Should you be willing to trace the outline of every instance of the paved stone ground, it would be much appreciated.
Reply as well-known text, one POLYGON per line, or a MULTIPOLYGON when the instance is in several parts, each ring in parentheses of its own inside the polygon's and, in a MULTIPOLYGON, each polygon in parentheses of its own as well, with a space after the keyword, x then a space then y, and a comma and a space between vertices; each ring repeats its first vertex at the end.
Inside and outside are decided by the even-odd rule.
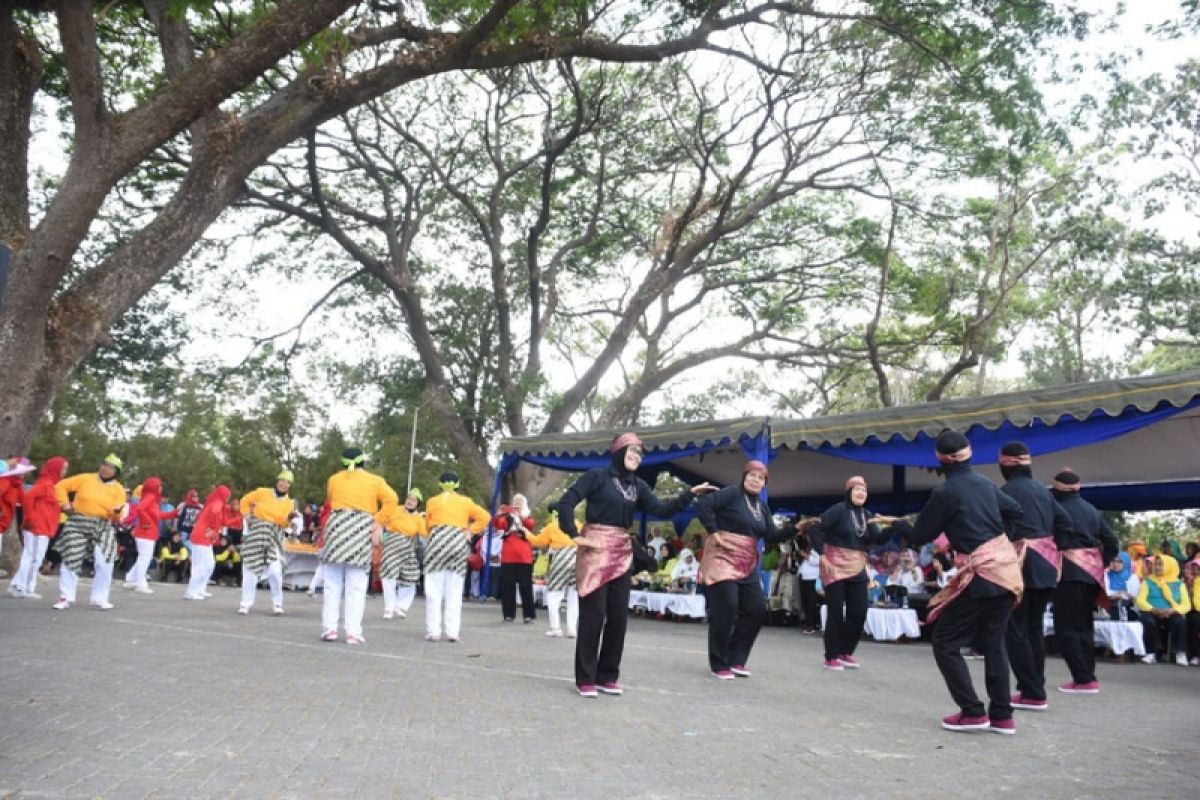
MULTIPOLYGON (((52 611, 53 588, 43 579, 43 602, 0 599, 0 797, 475 798, 759 797, 916 798, 947 796, 1029 797, 1196 798, 1200 791, 1200 669, 1103 663, 1101 696, 1052 696, 1048 714, 1019 714, 1017 737, 943 733, 938 719, 953 709, 926 645, 863 644, 859 672, 823 672, 819 641, 790 629, 766 629, 753 653, 753 679, 718 683, 706 670, 704 625, 631 619, 624 664, 625 697, 584 700, 573 694, 571 641, 546 639, 544 615, 532 626, 501 624, 498 607, 467 604, 462 644, 424 642, 420 599, 407 620, 383 622, 379 598, 368 600, 365 648, 318 642, 320 600, 289 592, 286 617, 272 618, 264 591, 251 617, 236 616, 237 590, 220 589, 204 604, 186 603, 174 584, 146 597, 114 589, 116 609, 52 611)), ((1059 683, 1068 677, 1061 660, 1051 659, 1048 678, 1059 683)), ((972 666, 982 687, 982 664, 972 666)))

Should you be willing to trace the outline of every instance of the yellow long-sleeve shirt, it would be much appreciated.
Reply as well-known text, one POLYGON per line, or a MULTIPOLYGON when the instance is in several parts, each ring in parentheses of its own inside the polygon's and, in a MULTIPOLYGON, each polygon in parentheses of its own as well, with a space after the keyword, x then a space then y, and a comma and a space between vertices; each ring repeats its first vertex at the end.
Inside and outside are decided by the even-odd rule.
POLYGON ((159 561, 177 561, 181 562, 187 560, 190 554, 187 548, 183 547, 176 553, 172 553, 169 546, 164 545, 160 552, 159 561))
POLYGON ((421 514, 410 512, 401 505, 396 505, 384 509, 376 514, 375 518, 386 531, 411 537, 428 536, 429 532, 425 517, 421 514))
POLYGON ((240 502, 240 511, 243 516, 251 514, 261 519, 286 528, 289 524, 291 515, 295 510, 294 500, 289 497, 279 497, 273 488, 265 487, 255 490, 245 495, 240 502))
POLYGON ((484 509, 466 497, 455 492, 447 491, 435 496, 428 501, 427 512, 427 523, 430 529, 442 525, 464 528, 472 534, 481 533, 486 529, 491 515, 484 509))
POLYGON ((575 540, 563 532, 556 519, 545 526, 540 533, 526 537, 533 548, 547 548, 554 550, 576 546, 575 540))
POLYGON ((399 504, 398 494, 381 477, 360 469, 340 471, 329 478, 327 485, 327 495, 333 511, 344 509, 363 511, 373 515, 381 510, 399 504))
POLYGON ((60 505, 68 503, 70 494, 74 493, 74 499, 70 500, 76 512, 88 516, 108 519, 119 511, 126 503, 126 495, 124 487, 115 479, 106 483, 102 481, 97 473, 82 473, 59 481, 55 486, 56 494, 60 505))

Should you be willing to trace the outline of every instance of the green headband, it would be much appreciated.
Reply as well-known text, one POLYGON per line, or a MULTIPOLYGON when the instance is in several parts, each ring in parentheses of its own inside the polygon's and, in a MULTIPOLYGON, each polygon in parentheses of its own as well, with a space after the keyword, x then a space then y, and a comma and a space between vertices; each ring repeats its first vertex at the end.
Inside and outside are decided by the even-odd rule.
POLYGON ((360 466, 365 462, 365 455, 360 455, 353 459, 346 458, 342 457, 341 462, 345 468, 350 469, 360 466))
POLYGON ((440 482, 439 486, 444 490, 450 491, 458 489, 460 485, 460 483, 456 481, 447 481, 445 482, 440 482))

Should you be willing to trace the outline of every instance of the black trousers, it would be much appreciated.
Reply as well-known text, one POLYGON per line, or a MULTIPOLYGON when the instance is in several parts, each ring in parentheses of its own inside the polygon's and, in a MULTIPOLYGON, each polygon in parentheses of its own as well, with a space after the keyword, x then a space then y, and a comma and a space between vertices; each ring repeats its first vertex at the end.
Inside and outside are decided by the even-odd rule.
POLYGON ((1187 651, 1189 658, 1196 658, 1200 657, 1200 610, 1194 610, 1187 615, 1188 644, 1187 651))
POLYGON ((626 573, 579 599, 579 622, 575 659, 576 684, 580 686, 616 682, 618 678, 627 624, 631 577, 626 573))
POLYGON ((1018 691, 1024 698, 1042 700, 1047 699, 1045 684, 1045 649, 1043 619, 1046 607, 1056 591, 1052 588, 1040 589, 1026 589, 1021 602, 1012 612, 1006 631, 1006 648, 1018 691))
POLYGON ((801 608, 803 613, 803 627, 807 630, 816 630, 821 628, 818 597, 816 590, 816 580, 799 579, 801 608))
POLYGON ((1096 680, 1095 673, 1094 611, 1099 587, 1093 583, 1069 581, 1060 583, 1054 594, 1054 621, 1056 644, 1076 683, 1088 683, 1096 680))
POLYGON ((746 664, 757 636, 766 619, 766 602, 761 583, 755 575, 742 581, 722 581, 706 587, 708 623, 708 649, 710 669, 716 671, 746 664))
POLYGON ((841 580, 825 586, 825 594, 827 614, 824 632, 825 656, 826 660, 834 659, 843 654, 852 655, 856 648, 866 621, 868 602, 868 584, 866 580, 859 581, 841 580))
POLYGON ((974 598, 965 592, 951 602, 936 620, 932 636, 932 648, 935 660, 954 701, 966 716, 984 716, 985 708, 975 691, 968 667, 960 652, 961 648, 978 648, 985 656, 985 685, 990 702, 986 712, 992 719, 1003 720, 1012 718, 1008 659, 1005 647, 1005 633, 1015 598, 1009 593, 997 597, 974 598))
POLYGON ((1184 615, 1176 614, 1166 618, 1160 618, 1148 613, 1143 613, 1141 619, 1143 626, 1143 638, 1147 654, 1155 654, 1162 649, 1168 658, 1173 654, 1186 652, 1188 625, 1184 615), (1168 646, 1168 634, 1170 639, 1168 646))
POLYGON ((501 564, 499 577, 500 585, 500 595, 503 618, 508 619, 515 619, 517 590, 520 590, 523 618, 531 620, 536 618, 536 613, 532 580, 533 564, 507 564, 501 564))

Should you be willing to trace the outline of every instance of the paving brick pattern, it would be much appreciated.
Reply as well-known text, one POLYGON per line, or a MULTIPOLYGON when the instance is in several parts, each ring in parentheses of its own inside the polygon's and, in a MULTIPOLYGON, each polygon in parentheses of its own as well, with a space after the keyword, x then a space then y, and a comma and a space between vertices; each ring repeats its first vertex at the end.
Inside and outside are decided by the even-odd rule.
MULTIPOLYGON (((146 597, 114 589, 115 610, 51 610, 55 588, 43 579, 43 601, 0 600, 0 798, 580 798, 829 797, 838 798, 1029 797, 1196 798, 1200 793, 1200 669, 1102 663, 1100 697, 1052 695, 1048 714, 1018 713, 1018 736, 949 734, 937 725, 953 709, 926 645, 863 644, 861 671, 822 671, 820 641, 792 629, 766 629, 754 651, 752 679, 718 683, 706 670, 704 625, 632 619, 625 654, 625 696, 583 700, 572 692, 573 641, 544 637, 544 615, 533 625, 501 624, 498 606, 467 604, 461 644, 424 642, 421 600, 406 620, 382 621, 380 598, 368 599, 365 648, 318 642, 320 600, 289 592, 285 617, 271 617, 265 591, 251 616, 237 616, 237 590, 219 588, 206 603, 186 603, 174 584, 146 597)), ((1055 683, 1068 679, 1063 663, 1052 658, 1048 677, 1055 683)), ((971 666, 982 688, 982 663, 971 666)))

